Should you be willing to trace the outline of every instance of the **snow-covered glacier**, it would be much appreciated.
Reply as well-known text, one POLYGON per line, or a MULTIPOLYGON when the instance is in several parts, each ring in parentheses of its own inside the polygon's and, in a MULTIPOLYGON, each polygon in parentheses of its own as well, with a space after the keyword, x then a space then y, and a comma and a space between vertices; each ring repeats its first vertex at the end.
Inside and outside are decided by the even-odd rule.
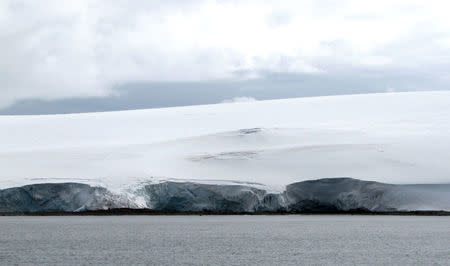
POLYGON ((25 211, 76 211, 117 208, 148 208, 157 210, 234 212, 340 210, 364 209, 374 211, 405 210, 449 210, 450 158, 450 91, 440 91, 316 97, 127 111, 60 115, 24 116, 0 116, 0 212, 25 211))

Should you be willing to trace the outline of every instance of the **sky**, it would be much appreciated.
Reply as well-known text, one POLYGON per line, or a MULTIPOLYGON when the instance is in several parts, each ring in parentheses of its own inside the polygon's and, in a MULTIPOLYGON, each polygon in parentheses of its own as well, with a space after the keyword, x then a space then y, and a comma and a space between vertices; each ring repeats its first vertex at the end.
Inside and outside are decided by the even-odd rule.
POLYGON ((103 111, 256 100, 340 94, 450 89, 450 21, 448 17, 449 1, 384 0, 374 1, 348 0, 299 1, 281 0, 276 1, 228 0, 160 0, 146 1, 100 0, 59 1, 54 0, 0 0, 0 114, 42 114, 103 111))

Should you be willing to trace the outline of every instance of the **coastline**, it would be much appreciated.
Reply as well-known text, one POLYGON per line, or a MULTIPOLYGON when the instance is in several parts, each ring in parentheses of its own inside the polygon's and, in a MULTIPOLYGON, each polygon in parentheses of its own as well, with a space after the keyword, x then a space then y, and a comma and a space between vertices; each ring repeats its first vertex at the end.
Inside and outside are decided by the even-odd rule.
POLYGON ((0 213, 0 216, 120 216, 124 215, 137 216, 141 215, 150 216, 162 216, 166 215, 169 216, 173 215, 190 216, 217 215, 235 216, 244 215, 323 215, 378 215, 382 216, 384 215, 407 216, 450 216, 450 212, 446 211, 422 210, 424 211, 395 211, 377 212, 360 209, 345 211, 312 211, 290 212, 221 212, 205 211, 195 212, 163 211, 147 209, 116 208, 118 209, 97 210, 93 210, 78 212, 12 212, 0 213))

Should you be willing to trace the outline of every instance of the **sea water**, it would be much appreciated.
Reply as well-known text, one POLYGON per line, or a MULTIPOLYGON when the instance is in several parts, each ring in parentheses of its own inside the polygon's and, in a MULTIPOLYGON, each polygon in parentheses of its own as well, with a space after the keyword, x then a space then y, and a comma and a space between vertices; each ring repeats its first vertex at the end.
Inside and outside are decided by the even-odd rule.
POLYGON ((0 217, 0 264, 36 265, 40 264, 69 265, 99 265, 103 264, 120 265, 307 265, 394 265, 416 264, 421 265, 450 265, 450 217, 394 216, 322 215, 260 215, 256 216, 60 216, 32 217, 28 216, 0 217))

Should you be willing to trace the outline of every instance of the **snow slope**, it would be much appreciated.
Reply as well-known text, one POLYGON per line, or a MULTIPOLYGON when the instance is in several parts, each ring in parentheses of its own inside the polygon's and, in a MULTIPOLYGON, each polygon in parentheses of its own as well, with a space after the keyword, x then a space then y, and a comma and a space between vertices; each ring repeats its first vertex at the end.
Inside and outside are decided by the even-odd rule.
POLYGON ((450 183, 450 91, 353 95, 305 98, 181 107, 130 111, 60 115, 26 116, 0 116, 0 189, 39 183, 52 183, 75 182, 104 187, 115 192, 132 192, 144 185, 156 183, 166 180, 193 180, 200 183, 223 184, 238 183, 280 192, 284 190, 287 184, 310 179, 336 177, 351 177, 381 182, 403 184, 432 183, 450 183))

